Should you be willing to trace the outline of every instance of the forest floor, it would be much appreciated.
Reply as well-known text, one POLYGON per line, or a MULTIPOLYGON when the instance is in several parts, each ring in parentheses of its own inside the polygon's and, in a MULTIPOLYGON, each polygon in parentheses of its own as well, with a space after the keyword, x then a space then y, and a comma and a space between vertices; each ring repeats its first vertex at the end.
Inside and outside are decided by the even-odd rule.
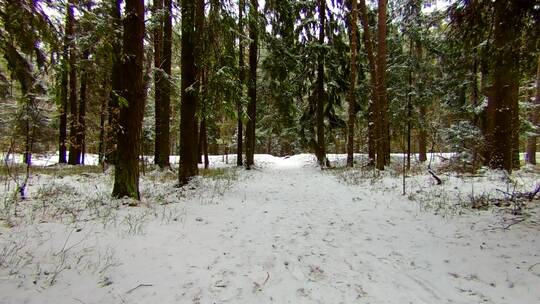
MULTIPOLYGON (((234 169, 215 156, 211 160, 216 169, 206 171, 186 188, 175 188, 176 173, 148 170, 141 178, 141 204, 130 208, 128 199, 110 200, 113 175, 109 171, 100 174, 99 168, 76 169, 63 165, 35 171, 29 181, 26 200, 16 201, 13 197, 13 182, 4 172, 0 226, 0 303, 345 303, 522 303, 540 303, 540 208, 538 200, 520 203, 511 201, 506 193, 530 192, 540 180, 535 168, 524 169, 509 176, 491 170, 475 176, 439 173, 444 185, 436 185, 432 177, 421 166, 406 181, 406 195, 402 195, 402 179, 397 167, 383 172, 361 169, 318 169, 311 154, 285 158, 257 154, 255 170, 234 169)), ((333 156, 329 158, 339 164, 344 156, 333 156)))

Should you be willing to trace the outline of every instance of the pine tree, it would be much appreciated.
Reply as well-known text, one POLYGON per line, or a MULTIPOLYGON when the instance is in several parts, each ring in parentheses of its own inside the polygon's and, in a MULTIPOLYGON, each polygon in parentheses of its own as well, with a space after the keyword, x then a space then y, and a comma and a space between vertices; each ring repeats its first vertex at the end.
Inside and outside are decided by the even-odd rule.
POLYGON ((528 137, 527 140, 526 156, 525 157, 526 162, 530 164, 536 165, 537 161, 536 159, 537 143, 538 134, 540 133, 540 71, 540 55, 539 53, 537 61, 536 90, 535 102, 531 111, 530 117, 530 121, 534 128, 533 134, 528 137))
POLYGON ((240 86, 239 91, 239 95, 236 102, 237 112, 237 166, 243 166, 243 112, 242 99, 244 95, 245 70, 244 57, 244 38, 243 40, 244 32, 244 22, 245 0, 239 0, 238 40, 239 40, 239 84, 240 86))
POLYGON ((518 66, 519 62, 515 52, 518 50, 514 36, 520 24, 520 14, 519 9, 516 4, 511 1, 498 0, 494 4, 494 41, 493 70, 493 84, 491 92, 491 97, 488 102, 488 114, 489 118, 488 129, 488 144, 490 153, 489 164, 491 168, 500 169, 504 169, 511 172, 513 168, 513 144, 515 121, 513 118, 513 112, 517 106, 517 95, 515 91, 519 81, 518 66))
MULTIPOLYGON (((315 115, 317 135, 316 148, 316 156, 320 167, 327 165, 325 136, 324 117, 324 108, 326 97, 324 86, 324 51, 321 49, 318 54, 317 63, 317 86, 316 109, 316 115, 315 115)), ((324 45, 325 33, 326 4, 326 0, 319 0, 319 34, 318 41, 320 46, 324 45)))
POLYGON ((360 3, 361 21, 364 31, 364 42, 368 59, 368 63, 370 76, 371 90, 371 100, 369 101, 368 112, 368 155, 370 164, 374 165, 376 160, 377 146, 379 134, 378 129, 379 121, 378 117, 379 109, 378 111, 379 105, 377 90, 378 85, 377 84, 378 79, 374 49, 369 22, 367 8, 364 0, 360 0, 360 3))
POLYGON ((192 177, 198 174, 197 158, 196 155, 197 148, 195 135, 196 133, 195 117, 197 108, 196 99, 197 95, 196 82, 197 72, 195 62, 195 48, 197 41, 197 35, 202 34, 195 32, 195 22, 196 2, 186 0, 182 0, 181 10, 182 18, 182 30, 181 45, 182 49, 181 58, 181 98, 180 121, 180 157, 179 182, 180 186, 186 185, 192 177))
POLYGON ((121 83, 121 89, 119 123, 120 131, 118 132, 117 147, 118 156, 115 166, 115 178, 112 196, 120 198, 125 196, 140 200, 139 188, 139 155, 141 143, 142 120, 144 112, 145 96, 143 78, 143 60, 144 56, 143 41, 145 32, 144 19, 144 0, 127 0, 125 9, 123 43, 122 69, 123 75, 121 83))
POLYGON ((77 96, 77 71, 76 67, 77 63, 77 54, 75 42, 75 21, 74 12, 75 0, 69 0, 68 5, 66 32, 69 38, 69 58, 68 62, 69 80, 69 109, 70 109, 68 118, 70 127, 69 130, 69 152, 68 163, 72 165, 76 165, 80 164, 80 149, 77 143, 77 136, 79 128, 79 124, 78 117, 79 119, 77 96))
POLYGON ((387 97, 386 86, 386 20, 387 0, 378 0, 377 45, 376 67, 377 71, 376 75, 377 77, 377 99, 379 112, 377 115, 379 125, 378 130, 378 138, 376 139, 377 153, 376 168, 382 171, 389 162, 390 154, 389 121, 388 112, 389 109, 387 97))
POLYGON ((350 75, 350 84, 348 100, 349 107, 348 111, 348 115, 347 160, 347 167, 353 167, 354 161, 354 129, 356 117, 355 105, 356 101, 356 94, 355 89, 357 69, 357 60, 356 56, 357 46, 357 0, 351 0, 352 4, 350 14, 350 64, 351 68, 350 75))
POLYGON ((249 36, 251 40, 249 47, 249 75, 248 92, 249 100, 247 108, 246 146, 246 168, 249 169, 254 165, 254 156, 256 144, 256 134, 255 130, 256 126, 256 118, 257 110, 256 112, 257 96, 257 66, 258 44, 258 0, 251 0, 250 3, 249 28, 249 36))

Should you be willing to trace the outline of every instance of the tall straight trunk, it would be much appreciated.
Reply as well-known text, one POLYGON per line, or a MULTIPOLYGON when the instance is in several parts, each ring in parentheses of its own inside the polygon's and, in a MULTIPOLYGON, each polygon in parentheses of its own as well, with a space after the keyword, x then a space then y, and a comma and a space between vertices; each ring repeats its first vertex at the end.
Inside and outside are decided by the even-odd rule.
POLYGON ((197 34, 201 34, 195 32, 195 18, 196 4, 194 1, 182 0, 181 5, 182 25, 181 48, 181 100, 182 98, 180 113, 180 155, 179 184, 182 186, 188 183, 191 178, 198 174, 198 169, 196 155, 197 146, 193 144, 196 142, 195 135, 195 118, 197 106, 196 94, 196 90, 192 89, 195 85, 197 74, 195 62, 195 48, 197 41, 197 34))
MULTIPOLYGON (((406 170, 409 171, 411 167, 411 133, 412 105, 412 99, 411 95, 413 87, 413 74, 412 67, 409 67, 408 80, 408 90, 406 107, 407 111, 407 118, 406 125, 407 133, 406 131, 407 140, 406 163, 406 170)), ((412 37, 409 37, 409 56, 413 57, 412 56, 412 52, 413 42, 412 37)))
MULTIPOLYGON (((205 107, 205 98, 206 94, 205 77, 205 6, 205 0, 198 0, 195 10, 195 25, 196 39, 195 48, 196 80, 197 78, 196 84, 197 92, 196 97, 197 109, 198 113, 195 115, 194 128, 194 143, 193 141, 194 148, 193 150, 194 156, 198 163, 200 158, 199 149, 199 126, 200 128, 199 118, 207 114, 204 113, 205 107)), ((213 1, 211 5, 211 10, 215 10, 213 1)))
POLYGON ((370 165, 374 165, 376 157, 376 150, 378 134, 378 107, 379 105, 377 91, 377 76, 376 61, 374 53, 373 41, 371 35, 371 31, 369 25, 367 10, 365 0, 360 0, 360 10, 361 22, 364 29, 364 33, 363 38, 366 49, 367 56, 370 75, 371 89, 371 100, 369 101, 368 114, 368 156, 370 165))
POLYGON ((538 57, 537 68, 536 91, 536 95, 534 105, 530 117, 530 123, 537 128, 534 130, 534 134, 530 135, 527 140, 527 145, 525 161, 530 164, 536 165, 537 161, 536 159, 537 143, 538 134, 540 133, 540 53, 538 57))
MULTIPOLYGON (((427 136, 428 138, 427 129, 428 131, 426 118, 427 112, 427 104, 420 104, 419 109, 419 121, 418 140, 418 144, 419 162, 423 162, 427 161, 427 136)), ((416 56, 418 62, 422 62, 423 58, 423 49, 421 41, 417 41, 416 46, 416 56)))
POLYGON ((78 147, 77 139, 77 135, 79 127, 78 116, 77 91, 77 73, 76 66, 77 62, 75 45, 74 34, 75 34, 74 27, 75 25, 74 10, 75 0, 69 0, 68 5, 68 12, 67 19, 68 17, 66 32, 69 37, 69 101, 70 113, 68 117, 70 127, 69 134, 69 152, 68 163, 72 165, 76 165, 80 163, 80 147, 78 147))
POLYGON ((168 124, 168 121, 162 121, 164 109, 162 103, 163 75, 162 68, 163 58, 162 60, 163 38, 163 0, 153 0, 153 12, 155 19, 155 23, 153 31, 154 63, 154 81, 155 123, 154 159, 155 164, 162 168, 167 166, 166 160, 163 160, 161 151, 163 138, 162 129, 162 124, 168 124))
POLYGON ((519 72, 516 73, 517 78, 511 79, 512 84, 510 89, 512 94, 511 105, 511 111, 512 119, 511 117, 512 131, 512 165, 513 169, 518 169, 521 167, 520 160, 520 149, 519 130, 520 126, 519 113, 519 72))
POLYGON ((171 106, 171 77, 172 55, 172 0, 164 0, 164 5, 165 13, 163 25, 163 37, 162 60, 161 66, 162 74, 162 78, 160 83, 161 91, 161 120, 160 118, 161 123, 160 128, 161 128, 160 149, 160 166, 165 167, 169 167, 170 165, 169 159, 170 153, 170 128, 171 106))
POLYGON ((118 132, 117 147, 117 152, 119 156, 116 161, 114 185, 112 195, 119 198, 126 196, 140 200, 139 185, 139 155, 141 148, 141 135, 145 101, 145 97, 143 77, 143 68, 144 52, 143 43, 145 31, 144 20, 144 0, 126 0, 124 23, 122 67, 123 75, 121 85, 121 94, 126 103, 120 107, 119 120, 120 132, 118 132))
POLYGON ((357 47, 357 0, 352 0, 351 9, 351 13, 350 53, 350 63, 351 67, 349 96, 348 105, 349 103, 348 116, 348 123, 347 146, 347 167, 353 167, 354 163, 354 132, 356 113, 355 106, 356 100, 355 87, 357 75, 357 53, 356 55, 357 47))
MULTIPOLYGON (((318 53, 317 65, 317 86, 316 109, 316 126, 317 142, 316 155, 319 165, 323 168, 326 164, 325 132, 324 127, 324 106, 325 102, 324 79, 324 54, 322 50, 318 53)), ((318 41, 321 46, 324 44, 325 31, 326 4, 326 0, 319 0, 319 34, 318 41)))
MULTIPOLYGON (((67 137, 67 115, 68 93, 68 60, 69 38, 66 30, 64 39, 64 43, 62 57, 62 66, 60 87, 60 106, 59 113, 60 111, 59 124, 59 163, 67 163, 67 149, 66 145, 67 137)), ((66 17, 66 25, 69 19, 66 17)))
MULTIPOLYGON (((473 108, 476 109, 478 106, 480 101, 480 97, 478 85, 479 85, 478 74, 478 62, 479 62, 477 49, 474 49, 473 54, 473 61, 471 75, 471 99, 473 108)), ((476 144, 473 148, 473 167, 476 168, 477 166, 480 152, 476 144)), ((481 124, 480 115, 474 112, 472 119, 473 125, 480 129, 482 128, 481 124)))
POLYGON ((242 98, 244 95, 245 70, 244 57, 244 47, 243 43, 244 27, 244 23, 243 16, 245 8, 245 0, 239 0, 239 27, 238 31, 239 35, 239 78, 240 84, 239 95, 237 98, 237 105, 236 103, 237 111, 237 166, 243 166, 243 120, 242 98))
POLYGON ((377 61, 376 65, 377 71, 377 99, 379 104, 378 108, 379 112, 378 115, 379 129, 377 141, 377 156, 376 165, 377 169, 382 170, 389 162, 390 152, 389 129, 388 106, 386 90, 386 28, 387 30, 386 22, 387 0, 378 0, 377 45, 377 61))
MULTIPOLYGON (((121 59, 122 53, 122 36, 120 33, 116 33, 112 44, 115 51, 112 55, 111 87, 111 91, 109 95, 108 114, 108 120, 106 130, 105 149, 105 160, 109 163, 115 164, 117 159, 117 151, 118 123, 120 107, 119 106, 119 97, 121 93, 122 65, 121 59)), ((111 15, 115 28, 122 28, 121 17, 121 0, 112 0, 113 4, 112 6, 111 15)))
POLYGON ((256 136, 255 132, 256 122, 257 83, 257 64, 258 42, 258 11, 257 13, 258 5, 258 0, 251 0, 249 22, 249 36, 251 40, 249 47, 249 79, 248 92, 249 100, 247 110, 247 118, 248 118, 246 130, 246 168, 249 169, 254 165, 254 159, 256 136))
POLYGON ((80 157, 80 163, 84 164, 85 159, 86 145, 85 141, 86 137, 86 115, 87 97, 88 75, 88 69, 84 66, 89 57, 90 53, 88 49, 83 52, 82 63, 83 67, 81 70, 80 98, 79 103, 78 124, 77 141, 77 145, 79 149, 80 157))
POLYGON ((514 51, 515 38, 514 35, 519 19, 516 8, 514 4, 506 1, 499 0, 495 2, 494 23, 494 60, 497 64, 493 64, 493 84, 491 104, 487 106, 491 109, 490 114, 491 114, 489 130, 489 150, 491 154, 489 166, 495 169, 503 169, 511 172, 513 168, 512 157, 513 136, 512 109, 514 105, 516 97, 512 89, 519 76, 517 72, 518 64, 514 51))
POLYGON ((489 148, 491 142, 490 129, 492 118, 492 110, 493 106, 492 97, 492 89, 491 91, 489 80, 491 77, 489 69, 488 60, 482 57, 479 64, 480 72, 480 92, 486 97, 487 101, 487 107, 480 112, 479 123, 484 140, 480 148, 479 148, 481 155, 483 165, 489 166, 491 154, 489 148))
MULTIPOLYGON (((86 147, 86 120, 87 96, 89 73, 88 64, 88 60, 90 56, 91 50, 91 46, 88 46, 83 52, 82 56, 81 65, 81 76, 80 93, 78 123, 77 141, 77 145, 79 149, 80 155, 80 163, 84 165, 85 161, 86 147)), ((85 6, 89 13, 92 9, 92 2, 87 2, 85 6)))
POLYGON ((419 110, 420 116, 420 125, 418 137, 419 159, 420 162, 423 162, 427 161, 427 138, 426 125, 427 123, 426 118, 426 114, 427 110, 425 105, 421 105, 419 110))
POLYGON ((105 140, 106 132, 106 125, 107 99, 103 98, 101 102, 100 113, 100 130, 99 134, 98 159, 99 164, 103 164, 103 163, 105 159, 105 155, 106 139, 105 140))

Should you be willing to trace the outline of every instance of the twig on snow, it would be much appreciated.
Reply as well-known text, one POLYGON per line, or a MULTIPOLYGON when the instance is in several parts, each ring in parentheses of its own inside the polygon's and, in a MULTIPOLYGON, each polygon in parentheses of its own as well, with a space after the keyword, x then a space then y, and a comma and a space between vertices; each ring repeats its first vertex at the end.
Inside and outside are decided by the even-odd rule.
POLYGON ((442 181, 435 173, 431 168, 428 168, 428 171, 435 180, 436 180, 437 184, 437 185, 441 185, 442 183, 442 181))
POLYGON ((152 284, 140 284, 135 287, 127 291, 126 294, 128 294, 141 287, 150 287, 154 285, 152 284))
POLYGON ((540 262, 539 262, 537 263, 536 263, 532 265, 528 268, 528 271, 530 271, 536 266, 540 265, 540 262))
POLYGON ((525 218, 521 218, 521 219, 515 221, 503 227, 504 230, 508 230, 510 227, 514 225, 522 222, 525 221, 525 218))

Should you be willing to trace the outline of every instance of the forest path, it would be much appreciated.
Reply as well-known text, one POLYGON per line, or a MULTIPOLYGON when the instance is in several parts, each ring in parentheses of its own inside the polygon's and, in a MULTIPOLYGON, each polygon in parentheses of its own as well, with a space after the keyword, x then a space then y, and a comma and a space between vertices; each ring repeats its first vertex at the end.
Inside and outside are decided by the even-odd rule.
MULTIPOLYGON (((100 220, 76 223, 82 232, 73 234, 73 226, 54 223, 36 224, 23 232, 50 253, 37 253, 32 269, 55 270, 61 257, 58 253, 62 248, 69 248, 67 260, 71 268, 63 270, 53 285, 44 287, 40 277, 34 284, 35 270, 25 276, 0 278, 0 303, 201 303, 397 303, 431 304, 436 303, 540 303, 540 266, 529 268, 540 261, 540 237, 536 227, 521 226, 517 229, 492 229, 498 223, 491 212, 445 217, 420 210, 417 204, 401 196, 398 178, 366 180, 355 186, 340 182, 333 172, 318 170, 311 155, 299 155, 288 158, 258 156, 255 170, 238 170, 237 178, 225 191, 221 180, 211 186, 188 191, 178 203, 137 208, 120 208, 118 218, 114 223, 102 224, 100 220)), ((161 186, 168 191, 173 187, 161 186)))

